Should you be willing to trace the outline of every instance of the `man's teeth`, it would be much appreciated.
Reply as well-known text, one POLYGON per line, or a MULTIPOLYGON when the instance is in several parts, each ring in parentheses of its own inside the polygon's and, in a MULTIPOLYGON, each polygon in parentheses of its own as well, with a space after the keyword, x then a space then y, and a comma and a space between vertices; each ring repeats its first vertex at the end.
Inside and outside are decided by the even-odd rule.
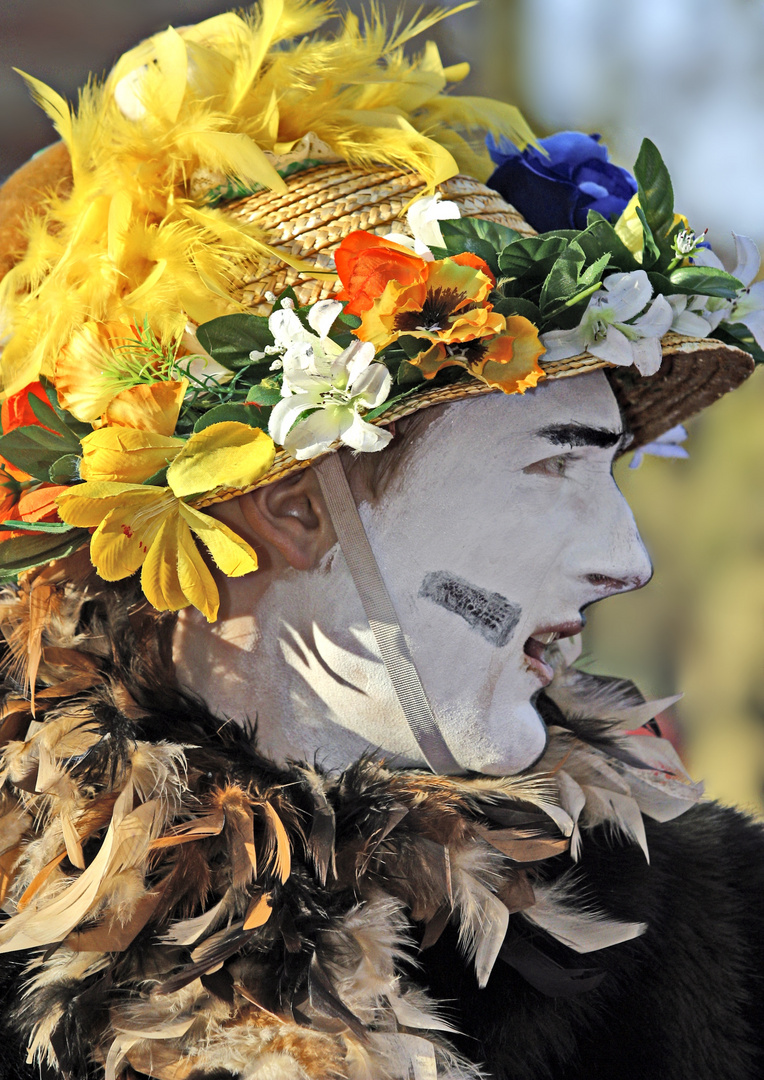
POLYGON ((560 634, 556 632, 551 632, 547 633, 534 635, 535 640, 546 646, 559 639, 560 634))

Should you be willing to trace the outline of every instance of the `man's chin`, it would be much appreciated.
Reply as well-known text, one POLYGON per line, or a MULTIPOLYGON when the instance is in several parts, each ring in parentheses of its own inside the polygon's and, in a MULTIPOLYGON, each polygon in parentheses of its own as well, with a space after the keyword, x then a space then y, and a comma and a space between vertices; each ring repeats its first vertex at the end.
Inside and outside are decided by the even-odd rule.
POLYGON ((479 737, 465 742, 463 747, 452 747, 453 754, 466 771, 493 776, 504 776, 517 775, 532 767, 543 755, 546 749, 548 738, 546 726, 532 703, 528 701, 518 705, 509 706, 494 702, 485 721, 485 726, 479 737))

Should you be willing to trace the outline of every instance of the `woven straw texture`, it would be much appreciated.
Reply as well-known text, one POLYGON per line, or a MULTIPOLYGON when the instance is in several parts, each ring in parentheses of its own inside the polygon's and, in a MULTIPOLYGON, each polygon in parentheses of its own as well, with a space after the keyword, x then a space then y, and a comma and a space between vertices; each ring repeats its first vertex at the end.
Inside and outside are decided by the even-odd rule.
MULTIPOLYGON (((291 256, 326 270, 333 270, 333 252, 344 236, 359 228, 383 235, 393 230, 407 232, 405 206, 424 190, 417 176, 390 168, 366 171, 343 164, 314 167, 287 180, 288 193, 261 192, 226 206, 228 215, 255 224, 273 244, 284 248, 291 256)), ((696 339, 668 333, 663 340, 663 362, 659 373, 643 378, 632 368, 615 368, 588 353, 546 365, 540 360, 547 379, 560 379, 605 368, 628 427, 634 437, 632 449, 646 444, 740 385, 752 372, 755 363, 747 352, 712 339, 696 339)), ((238 282, 232 294, 257 314, 269 315, 270 307, 263 295, 269 290, 276 293, 291 284, 302 304, 328 298, 341 287, 334 277, 314 277, 296 272, 284 262, 275 262, 266 270, 238 282)), ((458 202, 462 216, 482 217, 510 227, 528 237, 536 233, 496 192, 461 174, 440 187, 443 197, 458 202)), ((467 376, 460 381, 419 394, 386 412, 374 422, 384 426, 426 407, 498 391, 467 376)), ((231 498, 284 477, 311 464, 278 451, 269 473, 247 489, 224 488, 194 503, 201 508, 231 498)))

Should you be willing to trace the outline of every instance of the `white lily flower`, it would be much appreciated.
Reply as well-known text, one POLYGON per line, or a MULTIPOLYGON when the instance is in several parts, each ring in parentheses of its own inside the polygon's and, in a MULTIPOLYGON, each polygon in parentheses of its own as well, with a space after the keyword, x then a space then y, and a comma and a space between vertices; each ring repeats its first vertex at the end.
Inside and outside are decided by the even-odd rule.
POLYGON ((412 203, 407 213, 407 221, 413 236, 395 232, 388 233, 385 238, 410 249, 426 261, 434 261, 430 247, 443 247, 445 243, 439 223, 440 221, 457 219, 461 216, 458 204, 452 201, 443 201, 441 193, 437 192, 431 196, 423 196, 412 203))
MULTIPOLYGON (((672 328, 681 333, 689 333, 699 337, 706 336, 684 328, 688 323, 683 317, 687 310, 701 317, 709 326, 709 333, 716 329, 720 322, 741 323, 748 328, 760 348, 764 348, 764 282, 753 283, 759 271, 761 259, 755 242, 746 236, 733 233, 736 250, 736 266, 729 272, 743 284, 744 290, 734 301, 718 297, 690 296, 685 309, 678 310, 673 302, 680 298, 673 296, 668 298, 676 314, 672 328)), ((725 269, 720 259, 708 247, 695 250, 692 257, 696 265, 725 269)))
POLYGON ((612 274, 602 281, 603 288, 592 296, 579 325, 573 329, 552 331, 542 335, 540 339, 546 350, 544 361, 556 361, 586 352, 619 366, 635 365, 642 375, 652 375, 659 369, 662 357, 660 339, 670 328, 673 317, 672 308, 662 295, 649 303, 653 290, 644 270, 629 273, 612 274))
POLYGON ((383 364, 374 361, 374 345, 355 339, 345 350, 326 335, 343 305, 326 300, 313 306, 308 316, 309 325, 318 332, 314 335, 304 327, 293 311, 281 309, 270 316, 269 325, 277 346, 282 350, 283 368, 282 399, 273 409, 269 423, 269 432, 274 441, 297 459, 302 460, 316 456, 338 442, 362 452, 381 450, 392 438, 392 434, 363 420, 362 414, 385 402, 392 386, 391 374, 383 364))
POLYGON ((709 316, 705 309, 705 305, 696 303, 699 298, 682 294, 674 294, 666 297, 672 309, 673 315, 671 329, 677 333, 698 338, 705 338, 712 332, 718 321, 714 322, 709 316))

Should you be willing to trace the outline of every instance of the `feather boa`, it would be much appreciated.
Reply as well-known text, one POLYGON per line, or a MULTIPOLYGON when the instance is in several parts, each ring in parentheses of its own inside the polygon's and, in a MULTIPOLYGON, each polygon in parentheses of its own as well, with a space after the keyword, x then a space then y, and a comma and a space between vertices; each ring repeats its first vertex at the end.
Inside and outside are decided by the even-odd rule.
POLYGON ((404 56, 404 45, 447 15, 472 4, 386 24, 381 7, 374 7, 363 24, 349 13, 336 34, 314 34, 333 12, 325 0, 262 0, 251 14, 226 13, 178 31, 170 27, 124 55, 102 85, 92 82, 81 92, 77 113, 52 89, 25 75, 35 99, 52 120, 71 156, 72 189, 51 192, 46 206, 28 219, 26 253, 0 287, 0 306, 14 334, 3 354, 4 389, 13 392, 48 370, 59 351, 86 318, 148 325, 165 340, 179 337, 189 318, 197 324, 231 311, 231 281, 258 270, 276 254, 268 237, 213 207, 203 191, 212 185, 239 195, 259 188, 286 190, 278 167, 311 132, 331 159, 362 166, 389 165, 419 174, 428 189, 463 170, 479 179, 487 177, 491 165, 476 140, 489 130, 525 144, 534 137, 516 109, 488 99, 447 95, 447 86, 466 77, 468 64, 445 68, 432 41, 414 58, 404 56))
MULTIPOLYGON (((426 950, 451 922, 482 986, 497 964, 510 963, 536 986, 549 979, 549 961, 534 974, 535 943, 550 935, 581 954, 639 936, 644 925, 613 921, 577 895, 575 862, 590 826, 603 824, 647 850, 642 814, 668 821, 700 798, 668 743, 650 734, 632 734, 665 704, 645 702, 630 683, 581 674, 559 650, 556 677, 540 704, 550 729, 549 749, 532 772, 509 778, 447 778, 365 759, 337 776, 300 763, 281 770, 257 754, 251 732, 221 722, 170 685, 154 618, 116 590, 88 584, 86 571, 51 565, 6 594, 0 616, 8 645, 7 690, 0 725, 0 888, 5 916, 0 926, 0 952, 17 954, 26 964, 23 997, 15 1022, 28 1041, 30 1059, 67 1077, 106 1077, 205 1078, 228 1070, 251 1080, 342 1077, 348 1080, 478 1080, 479 1070, 452 1051, 444 1009, 415 985, 415 945, 426 950), (35 711, 23 683, 30 641, 37 643, 35 711)), ((578 967, 573 963, 558 974, 569 993, 597 984, 596 972, 578 967)))

